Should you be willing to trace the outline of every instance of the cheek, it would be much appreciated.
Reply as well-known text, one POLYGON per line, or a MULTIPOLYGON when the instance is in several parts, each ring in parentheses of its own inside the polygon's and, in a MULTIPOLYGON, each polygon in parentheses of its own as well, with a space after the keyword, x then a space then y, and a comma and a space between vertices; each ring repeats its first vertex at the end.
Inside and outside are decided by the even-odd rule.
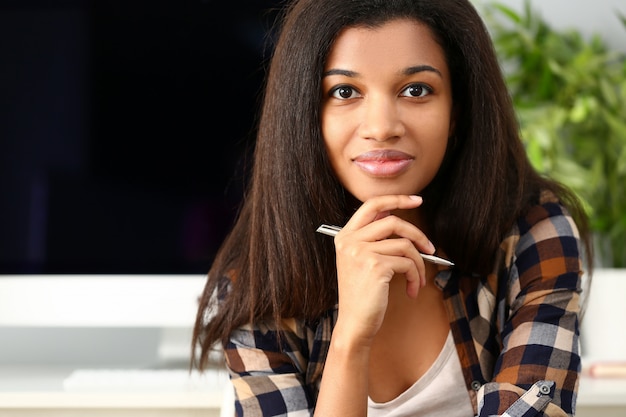
MULTIPOLYGON (((449 136, 452 132, 450 131, 449 126, 441 123, 435 124, 422 123, 418 129, 414 132, 419 139, 419 143, 422 167, 426 168, 424 173, 428 172, 434 175, 439 168, 445 156, 449 140, 449 136)), ((442 116, 436 116, 440 121, 442 116)), ((429 119, 433 121, 438 119, 429 119)))
POLYGON ((329 158, 333 161, 339 158, 344 146, 346 137, 345 128, 342 128, 342 123, 330 117, 323 117, 321 121, 322 135, 329 158))
POLYGON ((450 115, 443 112, 436 112, 421 118, 421 123, 418 123, 414 128, 425 141, 425 145, 432 150, 433 157, 440 154, 442 158, 446 150, 449 139, 452 134, 450 119, 450 115))
POLYGON ((446 126, 445 128, 441 128, 437 135, 433 136, 433 142, 431 145, 434 150, 443 158, 448 145, 449 140, 452 133, 446 126))
POLYGON ((448 145, 449 137, 449 130, 441 131, 441 135, 430 144, 432 151, 430 155, 433 161, 436 161, 437 169, 441 164, 445 156, 448 145))

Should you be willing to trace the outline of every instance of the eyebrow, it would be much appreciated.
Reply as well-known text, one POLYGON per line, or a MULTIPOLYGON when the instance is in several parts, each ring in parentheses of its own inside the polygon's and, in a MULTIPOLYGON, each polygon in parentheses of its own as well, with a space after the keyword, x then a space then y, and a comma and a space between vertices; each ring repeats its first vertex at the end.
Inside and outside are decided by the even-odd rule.
POLYGON ((353 71, 348 70, 336 69, 332 69, 330 70, 325 72, 321 75, 324 77, 335 75, 341 75, 349 77, 355 77, 359 74, 358 73, 353 71))
MULTIPOLYGON (((422 72, 432 72, 437 74, 441 77, 443 76, 441 72, 436 68, 429 65, 420 65, 416 66, 413 66, 405 69, 402 74, 406 75, 410 75, 422 72)), ((325 77, 335 75, 341 75, 349 77, 355 77, 359 74, 354 71, 338 69, 332 69, 321 74, 325 77)))
POLYGON ((433 72, 437 74, 441 77, 443 77, 442 73, 436 68, 429 65, 418 65, 420 66, 415 66, 407 68, 403 73, 406 75, 411 75, 417 73, 426 71, 429 72, 433 72))

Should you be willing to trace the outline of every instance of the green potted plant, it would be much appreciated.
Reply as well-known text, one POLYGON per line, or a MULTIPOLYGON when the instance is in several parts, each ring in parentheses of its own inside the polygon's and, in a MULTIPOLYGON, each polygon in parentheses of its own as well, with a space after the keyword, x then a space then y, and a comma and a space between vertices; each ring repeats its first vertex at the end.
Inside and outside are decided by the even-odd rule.
MULTIPOLYGON (((602 267, 626 268, 626 56, 607 48, 605 41, 597 35, 587 39, 576 29, 554 30, 531 6, 530 1, 526 0, 522 12, 517 12, 498 1, 485 3, 482 8, 512 95, 530 160, 539 171, 553 177, 573 189, 583 201, 589 214, 596 243, 596 263, 602 267)), ((626 17, 617 15, 623 24, 626 30, 626 17)))

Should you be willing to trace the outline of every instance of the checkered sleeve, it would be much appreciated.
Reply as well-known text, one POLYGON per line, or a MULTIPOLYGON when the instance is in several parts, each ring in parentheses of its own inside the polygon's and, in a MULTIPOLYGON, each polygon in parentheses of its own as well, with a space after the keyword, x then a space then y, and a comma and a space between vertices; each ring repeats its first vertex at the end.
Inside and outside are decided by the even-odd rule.
POLYGON ((229 342, 224 347, 224 353, 231 380, 235 391, 235 410, 237 416, 278 416, 299 417, 312 415, 314 407, 313 391, 306 386, 306 362, 302 352, 296 351, 291 347, 300 342, 295 335, 283 333, 283 337, 292 338, 289 343, 278 339, 276 330, 260 325, 248 325, 235 330, 231 335, 229 342))
POLYGON ((502 350, 496 362, 493 380, 483 386, 478 394, 479 416, 529 417, 534 416, 574 416, 580 366, 579 343, 579 302, 582 268, 579 237, 575 224, 563 207, 555 203, 547 203, 535 207, 518 223, 520 239, 517 244, 507 279, 507 295, 502 299, 505 318, 501 325, 502 350))

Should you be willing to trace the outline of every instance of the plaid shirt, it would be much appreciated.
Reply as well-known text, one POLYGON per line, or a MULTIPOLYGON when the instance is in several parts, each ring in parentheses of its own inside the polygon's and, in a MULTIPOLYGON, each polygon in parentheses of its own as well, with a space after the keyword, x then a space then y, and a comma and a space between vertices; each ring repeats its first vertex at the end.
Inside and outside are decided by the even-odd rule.
MULTIPOLYGON (((502 242, 494 264, 493 273, 487 276, 460 276, 455 270, 441 271, 435 281, 442 290, 467 389, 476 415, 481 417, 496 416, 524 417, 539 416, 574 416, 580 370, 579 341, 579 313, 580 277, 582 273, 578 231, 568 213, 555 200, 544 197, 541 204, 534 207, 519 221, 502 242)), ((266 323, 258 323, 235 330, 224 350, 236 396, 235 409, 238 416, 309 416, 313 413, 337 312, 336 307, 314 323, 288 319, 281 324, 286 328, 278 346, 276 326, 266 323)))

